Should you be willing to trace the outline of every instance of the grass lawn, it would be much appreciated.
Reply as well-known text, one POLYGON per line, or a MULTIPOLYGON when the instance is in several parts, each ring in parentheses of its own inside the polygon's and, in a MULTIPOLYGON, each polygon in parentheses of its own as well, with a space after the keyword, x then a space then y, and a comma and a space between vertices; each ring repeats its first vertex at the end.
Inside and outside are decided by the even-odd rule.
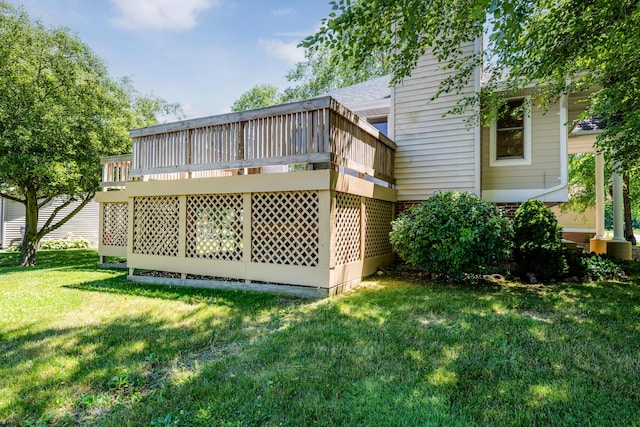
POLYGON ((455 286, 446 284, 415 284, 392 278, 381 278, 357 293, 321 301, 254 293, 146 286, 127 282, 123 271, 98 270, 95 250, 40 252, 38 267, 20 269, 13 267, 17 254, 0 254, 0 425, 332 425, 640 425, 640 276, 621 283, 604 282, 589 284, 455 286))

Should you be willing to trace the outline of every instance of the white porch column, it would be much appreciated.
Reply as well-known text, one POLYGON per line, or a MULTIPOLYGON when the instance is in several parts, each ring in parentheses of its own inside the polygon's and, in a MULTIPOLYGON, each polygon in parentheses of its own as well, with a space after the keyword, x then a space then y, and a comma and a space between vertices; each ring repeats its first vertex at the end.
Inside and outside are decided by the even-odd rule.
POLYGON ((604 160, 604 154, 596 152, 595 155, 595 182, 596 204, 596 225, 595 223, 596 233, 594 237, 590 242, 590 251, 599 254, 606 254, 607 250, 607 246, 604 235, 605 231, 604 219, 605 213, 605 205, 604 160))
POLYGON ((613 222, 614 232, 613 241, 625 241, 624 236, 624 217, 623 194, 623 176, 615 171, 613 174, 613 222))
POLYGON ((624 237, 624 217, 623 194, 623 176, 615 171, 613 174, 613 217, 614 235, 612 240, 607 243, 607 254, 626 260, 631 260, 631 243, 626 241, 624 237))

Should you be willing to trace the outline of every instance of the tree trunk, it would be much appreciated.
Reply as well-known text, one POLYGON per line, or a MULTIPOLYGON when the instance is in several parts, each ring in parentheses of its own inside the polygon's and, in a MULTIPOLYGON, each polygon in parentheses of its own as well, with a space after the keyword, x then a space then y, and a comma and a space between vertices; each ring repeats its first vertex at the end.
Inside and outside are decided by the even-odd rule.
POLYGON ((25 227, 18 266, 31 266, 36 265, 36 254, 41 237, 38 232, 38 212, 39 214, 36 192, 28 189, 26 193, 25 202, 25 227))
POLYGON ((623 193, 624 217, 624 235, 626 240, 632 243, 633 247, 637 244, 633 231, 632 217, 629 190, 629 173, 625 172, 623 175, 624 182, 623 193))

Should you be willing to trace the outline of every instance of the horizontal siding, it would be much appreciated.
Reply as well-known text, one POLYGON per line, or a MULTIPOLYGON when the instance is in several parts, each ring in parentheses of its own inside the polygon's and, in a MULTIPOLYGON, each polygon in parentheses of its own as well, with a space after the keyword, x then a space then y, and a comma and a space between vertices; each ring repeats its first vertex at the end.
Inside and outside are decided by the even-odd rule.
POLYGON ((572 211, 562 212, 560 206, 553 206, 551 209, 555 214, 559 224, 564 229, 591 229, 595 230, 596 224, 596 211, 593 207, 585 210, 585 212, 580 212, 572 211))
MULTIPOLYGON (((98 239, 99 217, 99 203, 92 201, 76 215, 61 227, 45 236, 46 239, 59 239, 71 233, 75 236, 82 237, 88 240, 92 246, 97 246, 98 239)), ((5 200, 5 239, 2 243, 3 248, 20 243, 22 239, 22 235, 25 219, 25 213, 24 206, 18 203, 5 200)), ((42 227, 52 212, 61 202, 57 200, 40 209, 38 227, 42 227)), ((62 210, 56 217, 58 219, 62 218, 79 204, 75 203, 70 206, 62 210)))
POLYGON ((5 213, 5 221, 4 225, 5 239, 2 243, 2 248, 5 249, 12 245, 19 244, 22 238, 21 227, 24 227, 24 209, 23 205, 4 199, 5 213))
MULTIPOLYGON (((477 192, 476 173, 476 145, 475 130, 467 127, 464 119, 470 115, 462 116, 444 115, 455 107, 456 102, 473 93, 475 89, 475 82, 470 82, 462 95, 444 95, 434 101, 429 101, 437 91, 440 83, 450 73, 442 71, 436 59, 427 53, 419 61, 411 76, 406 78, 401 85, 394 88, 393 104, 394 140, 397 145, 395 174, 399 200, 421 200, 427 198, 437 191, 452 190, 477 192)), ((473 45, 468 45, 467 52, 473 52, 473 45)))
POLYGON ((507 166, 490 167, 490 127, 483 127, 481 135, 482 145, 482 190, 491 190, 544 189, 560 184, 560 157, 559 104, 550 107, 546 113, 542 110, 533 107, 531 117, 532 143, 531 152, 531 165, 507 166))

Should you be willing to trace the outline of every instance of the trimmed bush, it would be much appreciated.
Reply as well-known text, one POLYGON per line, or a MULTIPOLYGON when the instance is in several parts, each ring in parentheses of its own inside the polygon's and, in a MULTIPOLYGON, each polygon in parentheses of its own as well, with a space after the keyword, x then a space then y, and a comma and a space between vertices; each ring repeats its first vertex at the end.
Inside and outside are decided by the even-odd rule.
POLYGON ((466 274, 474 275, 494 272, 510 255, 512 231, 510 222, 498 207, 489 202, 484 201, 469 193, 444 192, 435 195, 421 204, 409 208, 393 223, 390 237, 394 250, 405 263, 428 272, 447 277, 453 280, 462 280, 466 274))
POLYGON ((514 237, 514 258, 518 271, 521 275, 532 273, 540 280, 545 280, 562 275, 566 268, 566 264, 564 260, 561 229, 553 212, 540 201, 536 200, 529 200, 521 205, 515 212, 513 223, 514 237))

